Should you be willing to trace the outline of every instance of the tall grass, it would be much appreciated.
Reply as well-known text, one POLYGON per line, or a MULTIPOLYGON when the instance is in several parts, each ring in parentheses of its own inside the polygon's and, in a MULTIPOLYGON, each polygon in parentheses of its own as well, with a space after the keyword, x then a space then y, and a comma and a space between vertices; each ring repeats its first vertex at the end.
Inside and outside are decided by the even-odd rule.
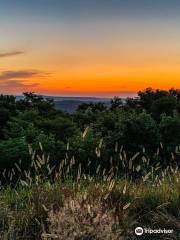
MULTIPOLYGON (((43 153, 43 147, 40 142, 39 146, 41 154, 37 154, 29 145, 29 152, 32 160, 30 169, 24 171, 21 167, 21 162, 15 164, 14 168, 9 171, 4 171, 1 175, 2 182, 7 184, 1 185, 0 196, 0 239, 40 239, 44 240, 49 239, 61 239, 65 240, 82 239, 136 239, 134 232, 136 226, 155 228, 172 228, 175 232, 170 235, 166 235, 166 239, 180 239, 180 174, 177 166, 170 165, 163 169, 158 161, 154 166, 150 165, 149 160, 142 156, 141 163, 135 161, 139 156, 138 152, 128 159, 126 154, 122 147, 115 146, 115 151, 119 156, 119 165, 113 165, 110 158, 110 169, 103 169, 101 165, 97 166, 93 174, 88 174, 87 168, 91 166, 91 161, 87 162, 86 171, 83 169, 81 164, 73 157, 68 156, 69 145, 67 145, 67 151, 66 158, 60 162, 58 166, 52 166, 50 162, 50 157, 43 153), (122 168, 126 171, 123 177, 119 178, 119 172, 122 168), (13 185, 8 183, 13 181, 13 185)), ((95 150, 98 158, 101 154, 101 148, 102 142, 95 150)), ((157 239, 158 236, 145 236, 140 239, 157 239)), ((82 137, 86 138, 87 130, 83 133, 82 137)), ((165 239, 163 235, 159 235, 158 239, 165 239)))

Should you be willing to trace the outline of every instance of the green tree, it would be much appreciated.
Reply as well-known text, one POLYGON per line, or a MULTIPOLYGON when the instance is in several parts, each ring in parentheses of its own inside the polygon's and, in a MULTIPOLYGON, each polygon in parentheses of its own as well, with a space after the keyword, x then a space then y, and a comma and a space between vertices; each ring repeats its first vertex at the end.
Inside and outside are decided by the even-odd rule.
POLYGON ((18 101, 17 102, 17 108, 22 111, 29 109, 34 109, 38 111, 39 113, 40 114, 45 116, 53 114, 55 110, 54 108, 54 104, 53 99, 47 98, 42 97, 44 96, 37 95, 33 92, 27 93, 28 92, 24 93, 24 98, 18 101))
POLYGON ((177 105, 177 102, 175 98, 171 96, 166 96, 162 97, 156 100, 154 100, 151 106, 151 112, 153 117, 158 120, 158 118, 159 120, 162 113, 163 115, 163 113, 167 115, 172 116, 176 110, 177 108, 176 109, 177 105))
POLYGON ((110 109, 112 110, 116 109, 120 107, 122 107, 123 103, 122 99, 116 96, 112 99, 111 100, 111 105, 110 109))
POLYGON ((165 147, 172 149, 170 150, 174 150, 176 146, 178 146, 180 143, 180 117, 177 115, 173 116, 169 116, 163 115, 161 119, 160 126, 159 124, 159 129, 161 136, 161 141, 167 146, 165 147))
POLYGON ((159 138, 157 125, 155 121, 152 119, 151 115, 146 113, 146 112, 139 113, 133 112, 134 113, 129 113, 123 114, 115 124, 115 129, 113 133, 112 138, 114 142, 118 142, 125 147, 128 151, 135 152, 142 150, 144 146, 149 152, 153 152, 156 148, 159 142, 159 138))

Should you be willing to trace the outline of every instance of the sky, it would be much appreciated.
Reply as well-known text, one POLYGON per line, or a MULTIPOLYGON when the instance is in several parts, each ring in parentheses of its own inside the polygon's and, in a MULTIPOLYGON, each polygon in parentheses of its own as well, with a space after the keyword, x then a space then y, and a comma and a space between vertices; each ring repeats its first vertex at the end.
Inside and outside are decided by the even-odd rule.
POLYGON ((40 94, 66 96, 96 96, 101 97, 124 96, 134 96, 137 91, 142 90, 148 87, 164 89, 175 88, 180 88, 180 0, 174 0, 54 0, 0 0, 0 93, 7 94, 21 94, 26 91, 32 91, 40 94))

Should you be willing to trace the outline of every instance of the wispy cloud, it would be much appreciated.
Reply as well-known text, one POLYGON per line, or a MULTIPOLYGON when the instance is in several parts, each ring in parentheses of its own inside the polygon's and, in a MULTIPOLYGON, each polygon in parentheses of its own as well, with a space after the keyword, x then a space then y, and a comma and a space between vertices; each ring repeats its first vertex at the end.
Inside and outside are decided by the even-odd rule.
POLYGON ((18 71, 3 71, 0 75, 0 88, 3 89, 15 89, 35 87, 39 85, 40 84, 36 82, 34 83, 28 83, 28 81, 35 77, 41 77, 46 75, 46 74, 37 70, 22 70, 18 71))
POLYGON ((22 51, 11 51, 9 52, 0 52, 0 58, 9 57, 23 54, 25 53, 22 51))
POLYGON ((1 86, 2 88, 4 87, 8 88, 6 87, 11 88, 20 88, 24 87, 22 88, 27 87, 35 87, 39 85, 38 83, 26 84, 22 81, 20 80, 10 80, 3 82, 1 86))
POLYGON ((13 79, 19 79, 20 77, 20 79, 24 78, 22 79, 30 78, 36 76, 42 76, 42 72, 41 72, 37 70, 21 70, 17 71, 3 71, 0 75, 0 82, 1 80, 3 81, 13 79))

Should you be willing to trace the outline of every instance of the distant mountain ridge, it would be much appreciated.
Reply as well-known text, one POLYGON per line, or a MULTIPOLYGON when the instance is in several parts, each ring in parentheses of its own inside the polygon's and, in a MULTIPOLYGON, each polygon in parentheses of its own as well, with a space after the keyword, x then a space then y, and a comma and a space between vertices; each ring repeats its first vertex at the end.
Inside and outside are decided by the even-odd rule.
MULTIPOLYGON (((110 98, 106 98, 90 97, 71 97, 53 96, 47 96, 43 95, 41 96, 47 99, 53 99, 55 104, 55 108, 61 110, 66 111, 70 113, 71 113, 75 112, 79 105, 80 105, 83 103, 95 103, 99 102, 103 103, 107 106, 111 105, 110 104, 110 98)), ((25 98, 22 96, 16 96, 16 100, 19 100, 25 98)))

